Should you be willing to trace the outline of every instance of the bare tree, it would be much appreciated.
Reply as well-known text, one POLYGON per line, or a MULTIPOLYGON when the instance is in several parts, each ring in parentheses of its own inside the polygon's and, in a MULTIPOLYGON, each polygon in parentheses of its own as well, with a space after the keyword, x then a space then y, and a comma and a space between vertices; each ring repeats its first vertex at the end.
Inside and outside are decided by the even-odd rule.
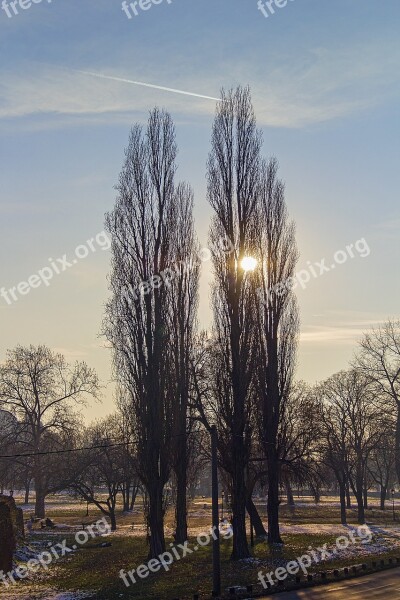
POLYGON ((291 487, 293 483, 302 486, 308 484, 312 489, 320 488, 322 480, 320 461, 321 425, 319 404, 312 389, 305 382, 301 381, 292 385, 288 396, 282 404, 278 436, 279 460, 281 467, 281 482, 285 488, 288 498, 288 504, 294 506, 294 499, 291 487))
POLYGON ((397 478, 400 482, 400 320, 388 320, 385 324, 365 334, 360 344, 360 351, 355 362, 355 367, 373 380, 378 393, 387 400, 386 411, 390 414, 396 413, 396 423, 395 450, 397 478))
POLYGON ((390 486, 393 485, 396 479, 395 462, 395 430, 396 426, 395 419, 384 417, 377 422, 376 426, 381 428, 381 440, 378 446, 372 450, 368 467, 368 471, 373 481, 379 486, 380 494, 380 506, 381 510, 385 510, 385 503, 390 486))
MULTIPOLYGON (((0 455, 4 457, 11 456, 16 453, 22 451, 18 439, 20 427, 18 421, 13 414, 5 410, 0 410, 0 455)), ((16 473, 15 458, 0 458, 0 493, 3 494, 5 489, 8 486, 11 490, 14 486, 14 481, 17 480, 21 470, 16 473)))
POLYGON ((258 371, 258 395, 262 420, 262 439, 268 467, 268 540, 271 544, 282 543, 279 525, 279 488, 280 480, 279 427, 285 404, 289 396, 294 372, 297 343, 298 323, 298 314, 296 301, 293 292, 293 277, 298 255, 295 239, 295 225, 289 220, 285 200, 283 183, 277 177, 278 164, 273 158, 269 163, 263 165, 261 176, 261 191, 258 199, 257 212, 257 253, 260 263, 257 270, 259 286, 257 292, 258 297, 257 312, 259 348, 258 371))
MULTIPOLYGON (((324 404, 324 422, 326 429, 327 439, 334 453, 336 446, 340 451, 340 458, 342 466, 342 474, 346 473, 357 501, 359 523, 365 523, 365 512, 364 493, 366 486, 367 468, 371 453, 381 443, 382 429, 376 426, 380 418, 377 414, 374 395, 371 386, 371 380, 356 370, 338 372, 323 383, 319 391, 324 404)), ((342 479, 338 485, 343 485, 342 479)))
POLYGON ((123 444, 122 449, 122 476, 121 491, 123 498, 123 508, 124 512, 132 511, 136 500, 137 494, 140 488, 140 480, 138 475, 137 452, 137 446, 135 422, 135 416, 132 410, 132 405, 126 389, 117 388, 117 403, 118 411, 114 418, 117 439, 123 444))
POLYGON ((119 419, 118 415, 112 415, 89 427, 85 432, 83 438, 87 449, 80 452, 74 456, 75 463, 72 468, 75 475, 69 488, 86 501, 96 506, 105 516, 109 517, 112 531, 117 529, 116 509, 118 496, 121 492, 125 476, 126 458, 126 448, 124 439, 120 434, 119 419))
POLYGON ((323 383, 316 388, 316 394, 321 401, 320 412, 323 436, 321 446, 322 462, 334 473, 339 489, 339 493, 342 525, 347 525, 346 498, 346 493, 349 475, 349 451, 347 442, 348 436, 348 422, 339 404, 339 406, 334 403, 327 403, 322 399, 326 398, 323 383))
POLYGON ((176 275, 171 284, 167 327, 169 335, 170 367, 170 375, 169 382, 171 386, 173 430, 172 447, 172 464, 176 481, 176 527, 175 538, 177 542, 182 543, 187 540, 187 494, 189 467, 194 447, 190 439, 195 429, 195 421, 191 418, 190 402, 191 378, 192 374, 191 363, 194 347, 198 302, 199 268, 198 245, 195 238, 193 216, 193 192, 187 184, 181 184, 177 187, 170 233, 172 252, 176 262, 176 275))
POLYGON ((173 398, 168 380, 170 375, 168 361, 168 305, 170 297, 169 288, 175 273, 172 267, 175 261, 171 241, 172 217, 177 196, 174 181, 176 169, 175 162, 177 151, 174 126, 169 114, 155 109, 151 112, 145 132, 142 126, 136 124, 131 132, 124 165, 119 178, 118 195, 114 210, 106 216, 106 226, 112 237, 112 269, 110 280, 112 296, 106 307, 105 332, 112 346, 116 376, 129 395, 133 412, 138 452, 138 472, 146 490, 149 505, 147 515, 150 532, 150 557, 155 558, 165 550, 164 523, 165 506, 164 489, 171 472, 172 412, 173 398))
POLYGON ((20 423, 19 438, 25 449, 25 453, 33 453, 33 476, 35 484, 36 499, 35 512, 42 519, 45 515, 45 499, 48 494, 55 491, 54 476, 50 467, 50 460, 44 453, 66 448, 70 435, 77 429, 77 419, 71 409, 73 404, 83 404, 87 397, 96 397, 99 390, 98 375, 83 362, 69 366, 62 355, 53 352, 45 346, 18 347, 8 352, 6 362, 0 366, 0 405, 16 416, 20 423))
POLYGON ((212 133, 212 147, 208 162, 208 200, 215 211, 210 232, 211 250, 215 276, 212 294, 215 338, 218 350, 216 354, 215 391, 218 402, 219 422, 224 426, 220 434, 227 442, 224 454, 224 466, 232 476, 232 487, 233 529, 234 533, 232 559, 246 558, 250 555, 246 535, 245 519, 246 493, 245 479, 251 439, 248 425, 252 391, 254 348, 254 320, 250 317, 254 311, 254 299, 251 293, 251 285, 241 264, 244 257, 254 255, 254 223, 259 177, 261 136, 257 128, 249 90, 239 88, 235 91, 222 92, 222 100, 217 107, 212 133), (230 253, 223 252, 221 244, 227 238, 233 247, 230 253))

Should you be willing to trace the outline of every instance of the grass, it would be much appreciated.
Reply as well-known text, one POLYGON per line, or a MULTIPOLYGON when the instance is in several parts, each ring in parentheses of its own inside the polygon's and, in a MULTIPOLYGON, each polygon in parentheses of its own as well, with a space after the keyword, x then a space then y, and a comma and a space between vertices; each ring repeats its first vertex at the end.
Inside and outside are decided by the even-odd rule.
MULTIPOLYGON (((65 591, 82 590, 97 590, 96 600, 111 600, 123 598, 141 600, 163 600, 175 598, 192 597, 194 593, 211 596, 212 569, 211 547, 205 547, 173 564, 167 573, 163 570, 143 580, 137 578, 137 583, 127 589, 118 575, 121 568, 127 571, 147 562, 147 548, 143 538, 121 537, 112 539, 112 546, 108 548, 91 548, 91 543, 66 560, 60 561, 46 576, 44 580, 47 586, 65 591)), ((274 568, 304 554, 308 547, 317 548, 327 543, 329 548, 335 544, 335 535, 284 535, 285 546, 281 555, 273 557, 265 544, 257 544, 254 550, 254 557, 262 562, 255 564, 251 562, 234 563, 230 561, 231 541, 222 541, 221 550, 222 589, 237 585, 256 584, 258 571, 275 562, 274 568)), ((349 561, 339 559, 329 563, 329 568, 338 568, 349 565, 349 561)), ((380 555, 380 559, 396 555, 395 551, 380 555)), ((322 567, 314 566, 309 572, 319 571, 322 567)), ((191 548, 195 544, 195 540, 191 538, 191 548)), ((351 564, 362 561, 353 560, 351 564)), ((67 542, 72 543, 72 537, 67 542)))
MULTIPOLYGON (((54 563, 48 571, 40 574, 38 584, 63 591, 96 590, 95 600, 116 600, 121 598, 143 600, 167 600, 177 598, 192 598, 194 592, 210 596, 212 585, 212 566, 211 545, 202 548, 171 565, 167 573, 163 569, 157 573, 152 573, 145 579, 137 579, 137 583, 127 588, 119 577, 120 570, 129 571, 147 563, 147 548, 144 535, 134 537, 128 527, 133 523, 143 525, 143 516, 141 510, 133 515, 118 514, 118 524, 121 528, 120 533, 109 538, 113 546, 106 548, 93 548, 98 539, 90 541, 75 553, 54 563)), ((222 589, 238 585, 256 584, 258 571, 271 570, 307 552, 308 548, 317 548, 327 544, 328 548, 334 546, 336 537, 333 533, 316 532, 286 533, 283 537, 285 544, 280 554, 272 554, 265 542, 257 544, 253 550, 255 561, 231 562, 230 557, 232 546, 232 540, 222 540, 221 547, 222 589)), ((297 506, 294 511, 285 506, 281 507, 281 522, 287 525, 338 524, 339 508, 325 501, 318 505, 308 502, 306 506, 297 506)), ((79 525, 83 522, 93 522, 102 516, 94 507, 90 507, 90 517, 86 517, 86 506, 70 499, 57 497, 50 499, 48 515, 58 523, 65 523, 69 525, 79 525)), ((211 519, 211 508, 209 500, 199 500, 190 506, 189 520, 192 531, 208 531, 211 519)), ((380 511, 376 508, 367 513, 367 521, 379 525, 391 524, 391 511, 380 511)), ((66 537, 68 545, 73 545, 73 536, 59 532, 49 539, 47 531, 35 531, 34 540, 50 540, 55 543, 66 537)), ((350 561, 339 557, 334 561, 330 561, 324 568, 338 568, 366 560, 365 556, 350 561)), ((173 527, 173 511, 169 511, 166 519, 167 531, 173 527)), ((394 549, 380 554, 378 558, 388 558, 397 555, 394 549)), ((349 522, 356 523, 356 511, 349 512, 349 522)), ((29 587, 29 582, 20 582, 21 590, 29 587)), ((314 565, 309 572, 321 570, 321 566, 314 565)), ((195 545, 195 537, 190 537, 191 548, 195 545)), ((173 541, 170 537, 166 546, 173 541)))

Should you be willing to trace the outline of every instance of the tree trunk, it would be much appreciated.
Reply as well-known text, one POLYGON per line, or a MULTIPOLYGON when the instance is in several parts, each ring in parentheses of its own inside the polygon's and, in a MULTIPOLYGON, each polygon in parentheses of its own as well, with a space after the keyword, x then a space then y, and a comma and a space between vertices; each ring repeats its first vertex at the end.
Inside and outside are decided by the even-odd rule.
POLYGON ((133 511, 136 500, 137 495, 138 491, 138 485, 134 484, 132 490, 130 505, 129 511, 133 511))
POLYGON ((25 492, 24 503, 25 505, 29 503, 30 487, 30 480, 25 483, 25 492))
MULTIPOLYGON (((127 480, 124 485, 122 489, 123 503, 123 511, 128 513, 131 509, 131 481, 127 480)), ((133 492, 133 487, 132 489, 132 494, 133 492)))
POLYGON ((111 527, 111 531, 116 531, 117 529, 117 524, 116 519, 115 508, 111 508, 109 512, 110 522, 111 527))
POLYGON ((148 492, 149 503, 148 510, 148 524, 150 532, 149 537, 150 548, 149 553, 149 559, 156 558, 165 551, 164 523, 163 502, 163 488, 159 480, 153 482, 152 488, 148 492))
MULTIPOLYGON (((45 490, 45 486, 43 473, 42 456, 35 456, 34 472, 35 496, 36 496, 35 503, 35 515, 41 519, 45 518, 45 499, 46 495, 45 490)), ((37 443, 35 446, 37 450, 41 449, 37 443)))
POLYGON ((363 487, 361 483, 362 482, 357 482, 356 495, 358 514, 358 523, 361 524, 365 524, 365 517, 364 500, 363 487))
POLYGON ((350 489, 348 480, 346 480, 345 488, 346 492, 346 498, 347 508, 350 509, 352 508, 351 500, 350 489))
POLYGON ((175 541, 178 543, 183 543, 188 539, 187 522, 187 471, 186 448, 186 440, 184 436, 182 436, 183 442, 179 455, 182 460, 179 464, 176 474, 177 481, 176 510, 176 524, 175 541))
POLYGON ((231 444, 232 468, 232 508, 233 546, 231 560, 247 559, 251 556, 247 538, 246 525, 246 500, 247 494, 246 489, 247 485, 246 478, 247 455, 248 449, 243 438, 243 432, 245 428, 245 410, 246 399, 240 379, 241 365, 239 360, 240 352, 240 333, 238 303, 236 298, 234 302, 233 333, 230 340, 233 352, 232 386, 233 390, 233 401, 232 436, 231 444))
POLYGON ((365 524, 365 500, 364 496, 365 488, 365 480, 364 471, 362 463, 362 457, 358 456, 357 460, 355 480, 355 486, 353 483, 353 491, 356 495, 358 514, 358 524, 365 524))
POLYGON ((127 512, 129 509, 129 489, 127 493, 126 485, 125 483, 122 488, 121 490, 123 503, 123 512, 127 512), (127 507, 128 505, 128 509, 127 507))
POLYGON ((396 468, 397 480, 400 481, 400 403, 398 400, 397 405, 397 417, 396 426, 395 441, 396 445, 395 452, 395 464, 396 468))
POLYGON ((35 487, 36 494, 35 503, 35 516, 41 519, 45 518, 45 496, 46 498, 44 491, 39 487, 40 488, 35 487))
POLYGON ((249 515, 251 519, 255 532, 256 538, 267 538, 267 532, 265 529, 260 516, 256 507, 252 499, 248 497, 246 503, 246 508, 249 515))
POLYGON ((321 498, 321 493, 318 484, 315 485, 311 484, 310 485, 313 497, 314 495, 314 500, 317 505, 320 502, 321 498))
POLYGON ((357 496, 358 518, 358 523, 361 524, 365 524, 365 512, 363 499, 363 495, 361 494, 357 496))
POLYGON ((244 467, 242 462, 236 454, 236 461, 234 452, 234 475, 232 479, 232 492, 233 532, 233 547, 231 559, 236 560, 247 558, 251 556, 248 544, 246 530, 246 488, 244 476, 244 467))
POLYGON ((385 510, 385 503, 387 495, 387 487, 382 485, 381 484, 380 495, 380 508, 381 510, 385 510))
POLYGON ((265 449, 267 464, 268 497, 267 501, 268 521, 268 543, 271 545, 283 543, 280 533, 279 516, 279 506, 280 502, 279 495, 280 473, 279 453, 277 445, 279 425, 280 406, 282 399, 280 394, 279 377, 278 342, 278 326, 276 322, 269 332, 267 342, 267 351, 268 361, 266 373, 266 397, 264 398, 263 415, 263 422, 265 449))
POLYGON ((285 481, 285 485, 287 498, 287 502, 289 507, 293 508, 295 507, 295 503, 293 494, 292 489, 290 483, 290 482, 286 477, 285 481))
POLYGON ((368 490, 365 488, 364 487, 363 493, 363 497, 364 509, 368 510, 368 490))
POLYGON ((341 524, 343 525, 347 525, 346 503, 346 487, 344 483, 340 482, 339 483, 339 494, 340 498, 341 520, 341 524))
POLYGON ((270 545, 283 543, 280 535, 279 516, 279 467, 277 454, 275 445, 269 444, 267 448, 268 476, 268 498, 267 502, 268 520, 268 542, 270 545))

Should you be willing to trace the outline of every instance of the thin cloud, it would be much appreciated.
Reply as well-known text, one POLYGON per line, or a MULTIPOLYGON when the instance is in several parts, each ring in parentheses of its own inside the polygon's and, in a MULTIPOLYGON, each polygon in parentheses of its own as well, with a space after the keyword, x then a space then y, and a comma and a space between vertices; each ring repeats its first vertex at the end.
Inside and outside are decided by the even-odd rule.
POLYGON ((342 48, 312 49, 296 57, 289 55, 271 56, 268 69, 265 64, 248 60, 246 56, 217 60, 211 66, 206 60, 201 68, 193 70, 193 59, 190 53, 182 59, 178 76, 175 65, 159 63, 135 66, 135 79, 129 77, 131 65, 119 64, 106 73, 97 65, 88 70, 41 63, 16 65, 2 76, 1 86, 0 119, 4 120, 3 126, 9 126, 6 120, 30 116, 30 120, 21 121, 21 127, 47 128, 53 123, 67 127, 83 120, 95 124, 116 124, 140 120, 158 100, 155 95, 161 94, 163 105, 178 118, 194 119, 204 116, 211 116, 214 112, 213 102, 219 102, 220 98, 187 90, 206 90, 228 88, 238 83, 250 85, 259 124, 265 126, 297 128, 345 117, 397 99, 400 94, 398 76, 399 56, 391 39, 371 42, 367 45, 348 45, 342 48), (147 81, 172 81, 176 87, 168 87, 147 81))
POLYGON ((364 329, 333 327, 314 327, 309 327, 310 331, 300 333, 300 344, 328 344, 330 345, 335 344, 355 344, 362 336, 364 332, 364 329))
POLYGON ((300 334, 300 342, 304 344, 317 344, 332 345, 336 344, 343 345, 354 345, 362 338, 366 331, 385 322, 385 318, 382 315, 370 316, 366 313, 357 313, 364 318, 357 318, 355 313, 352 314, 351 311, 328 311, 324 317, 326 321, 329 317, 330 322, 337 317, 343 315, 350 317, 345 320, 339 320, 333 325, 312 325, 305 328, 300 334))

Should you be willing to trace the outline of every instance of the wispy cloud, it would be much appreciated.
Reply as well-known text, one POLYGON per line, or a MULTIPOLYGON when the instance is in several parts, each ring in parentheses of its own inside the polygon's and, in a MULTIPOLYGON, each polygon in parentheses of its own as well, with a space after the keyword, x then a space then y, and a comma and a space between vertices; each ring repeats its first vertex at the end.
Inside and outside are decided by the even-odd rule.
MULTIPOLYGON (((49 119, 61 118, 64 125, 68 124, 64 117, 74 117, 100 123, 108 120, 114 123, 131 121, 133 115, 147 114, 148 110, 155 104, 163 105, 179 114, 201 115, 214 113, 215 104, 209 100, 218 101, 216 97, 203 95, 157 84, 146 84, 127 77, 119 76, 118 72, 108 74, 73 70, 50 65, 34 64, 4 74, 1 83, 0 119, 31 117, 38 119, 36 126, 46 125, 42 118, 45 114, 49 119)), ((196 89, 212 89, 198 82, 196 89)), ((165 77, 157 79, 161 82, 169 79, 165 77)), ((190 83, 186 88, 190 90, 190 83)))
POLYGON ((175 64, 161 63, 135 66, 135 73, 129 65, 103 68, 99 65, 74 70, 59 65, 33 64, 16 66, 2 75, 1 85, 0 118, 28 117, 46 115, 50 118, 70 116, 88 120, 130 121, 133 114, 146 113, 155 104, 164 105, 177 115, 194 117, 214 113, 213 101, 217 101, 220 88, 242 83, 251 85, 259 123, 266 126, 299 127, 343 117, 384 103, 400 95, 399 77, 399 51, 390 39, 340 48, 315 48, 298 56, 271 55, 267 61, 250 61, 244 52, 242 59, 232 58, 216 61, 211 66, 206 59, 201 67, 195 69, 190 55, 184 57, 177 75, 175 64))
POLYGON ((375 237, 382 240, 387 241, 392 240, 397 242, 399 238, 400 226, 400 218, 395 216, 393 218, 388 220, 376 223, 374 227, 375 237))
POLYGON ((253 91, 257 106, 259 116, 265 124, 292 127, 299 127, 314 123, 329 121, 380 105, 400 95, 400 81, 398 75, 400 64, 398 45, 390 40, 375 40, 367 45, 361 44, 341 47, 318 48, 297 57, 286 55, 276 61, 272 59, 267 63, 274 66, 267 73, 259 65, 254 78, 253 91))
POLYGON ((386 320, 385 316, 368 313, 349 311, 326 311, 325 314, 312 315, 316 318, 325 322, 317 325, 308 325, 300 332, 300 342, 303 344, 344 345, 356 345, 366 331, 381 324, 386 320))
POLYGON ((364 331, 362 328, 332 327, 324 327, 314 326, 308 328, 308 331, 303 331, 300 335, 300 342, 303 344, 314 344, 318 343, 323 344, 347 344, 354 345, 358 339, 360 339, 364 331))
POLYGON ((67 348, 63 347, 54 347, 53 351, 62 355, 68 360, 71 361, 80 360, 84 359, 87 355, 87 352, 83 351, 83 350, 67 348))

